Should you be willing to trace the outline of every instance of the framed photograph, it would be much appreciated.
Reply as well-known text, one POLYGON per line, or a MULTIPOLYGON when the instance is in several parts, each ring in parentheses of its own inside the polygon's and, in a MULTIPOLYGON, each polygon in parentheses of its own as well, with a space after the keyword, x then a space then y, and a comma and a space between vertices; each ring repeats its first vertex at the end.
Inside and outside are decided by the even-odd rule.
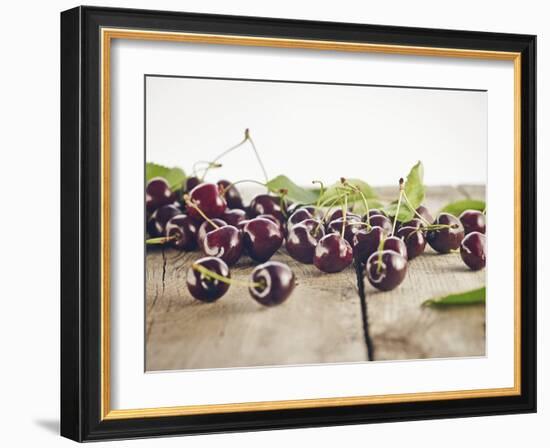
POLYGON ((536 36, 89 7, 79 7, 61 13, 62 317, 61 340, 61 434, 78 441, 532 412, 536 412, 536 36))

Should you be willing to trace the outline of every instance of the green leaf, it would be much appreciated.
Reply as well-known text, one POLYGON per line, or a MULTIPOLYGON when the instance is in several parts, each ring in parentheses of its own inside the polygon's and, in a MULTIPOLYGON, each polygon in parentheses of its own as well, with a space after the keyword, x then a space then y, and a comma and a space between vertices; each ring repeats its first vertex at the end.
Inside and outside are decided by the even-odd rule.
POLYGON ((267 186, 269 190, 275 193, 280 193, 280 190, 286 190, 287 192, 286 196, 292 200, 305 204, 310 204, 317 201, 319 193, 312 189, 303 188, 297 185, 286 176, 280 175, 267 182, 267 186))
POLYGON ((430 299, 424 302, 421 306, 428 306, 432 307, 443 306, 466 305, 477 304, 485 303, 486 295, 486 287, 476 289, 460 293, 447 295, 447 296, 430 299))
POLYGON ((186 178, 185 172, 181 168, 175 167, 171 168, 161 165, 154 163, 147 162, 146 167, 146 183, 150 180, 155 177, 160 177, 164 178, 174 191, 181 187, 186 178))
MULTIPOLYGON (((344 194, 343 188, 344 187, 341 181, 329 186, 321 196, 320 203, 325 204, 330 204, 332 200, 336 200, 333 205, 340 205, 344 203, 344 198, 336 199, 344 194)), ((357 187, 367 199, 369 203, 369 208, 375 208, 371 204, 371 199, 378 198, 373 188, 367 183, 358 179, 346 179, 347 184, 357 187)), ((348 204, 363 202, 362 195, 358 192, 348 194, 348 204)))
POLYGON ((457 217, 463 212, 470 209, 475 210, 482 212, 486 209, 486 205, 485 201, 481 200, 471 199, 465 199, 463 200, 459 200, 448 204, 440 210, 440 213, 443 212, 449 213, 457 217))
MULTIPOLYGON (((406 195, 410 203, 410 207, 407 203, 404 198, 401 202, 397 219, 402 222, 411 220, 415 215, 414 210, 421 205, 425 195, 425 188, 423 182, 424 169, 421 160, 411 168, 411 169, 405 182, 404 189, 406 195)), ((398 201, 396 200, 389 204, 385 209, 386 213, 391 217, 396 216, 398 201)))

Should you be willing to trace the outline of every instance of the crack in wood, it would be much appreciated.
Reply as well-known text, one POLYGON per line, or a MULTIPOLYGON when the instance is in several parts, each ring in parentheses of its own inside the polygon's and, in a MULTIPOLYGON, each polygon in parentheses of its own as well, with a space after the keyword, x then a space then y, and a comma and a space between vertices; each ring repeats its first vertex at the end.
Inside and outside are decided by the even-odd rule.
POLYGON ((370 362, 374 360, 374 345, 372 339, 370 335, 369 325, 368 308, 366 294, 364 284, 364 265, 361 263, 354 263, 354 267, 356 272, 358 293, 360 301, 362 322, 363 328, 363 332, 367 354, 367 358, 370 362))

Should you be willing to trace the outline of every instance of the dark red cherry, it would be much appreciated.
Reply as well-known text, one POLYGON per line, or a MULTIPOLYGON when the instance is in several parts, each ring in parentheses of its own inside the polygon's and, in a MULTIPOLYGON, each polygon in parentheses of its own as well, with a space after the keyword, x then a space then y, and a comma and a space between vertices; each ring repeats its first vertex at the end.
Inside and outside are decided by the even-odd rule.
POLYGON ((420 228, 411 226, 402 226, 396 233, 397 237, 402 239, 406 246, 407 250, 408 259, 411 260, 424 252, 426 244, 426 240, 423 232, 420 228))
POLYGON ((221 180, 217 183, 219 187, 221 192, 225 198, 227 205, 230 209, 240 209, 244 210, 244 206, 243 202, 242 197, 236 186, 231 184, 228 180, 221 180))
POLYGON ((287 222, 287 225, 290 230, 294 224, 295 225, 307 219, 312 219, 313 217, 312 213, 306 208, 299 208, 291 214, 287 222))
POLYGON ((372 254, 367 261, 366 268, 366 275, 370 284, 379 290, 386 291, 392 290, 402 283, 406 275, 407 269, 407 260, 400 254, 391 250, 386 250, 382 251, 378 251, 372 254))
MULTIPOLYGON (((327 217, 326 222, 330 223, 331 221, 342 218, 343 216, 343 210, 341 206, 330 213, 327 217)), ((349 211, 345 214, 349 217, 350 216, 357 217, 359 216, 355 214, 348 210, 349 211)))
POLYGON ((406 259, 408 259, 407 248, 404 242, 400 238, 393 236, 385 238, 382 246, 382 250, 391 250, 400 254, 406 259))
MULTIPOLYGON (((425 224, 421 219, 417 218, 412 218, 412 219, 406 222, 400 224, 398 228, 405 227, 413 227, 418 229, 424 226, 425 224)), ((431 222, 433 221, 428 221, 431 222)))
POLYGON ((464 228, 464 231, 466 235, 472 232, 478 232, 484 234, 486 230, 485 215, 477 210, 465 210, 460 216, 459 218, 464 228))
POLYGON ((152 213, 161 206, 170 204, 175 201, 176 197, 165 179, 160 177, 156 177, 148 181, 145 191, 146 195, 145 201, 147 213, 152 213))
POLYGON ((479 270, 484 268, 486 264, 486 238, 484 234, 475 231, 468 234, 462 241, 460 247, 460 253, 463 261, 471 270, 479 270))
POLYGON ((295 276, 291 269, 285 264, 274 261, 270 261, 256 267, 251 274, 251 279, 254 285, 249 287, 249 293, 257 302, 265 306, 274 306, 283 303, 291 294, 295 286, 295 276))
POLYGON ((239 259, 242 253, 243 248, 242 239, 242 233, 234 226, 227 225, 211 231, 206 234, 203 243, 203 251, 208 256, 218 257, 225 261, 230 266, 236 263, 239 259))
POLYGON ((351 245, 337 233, 331 233, 320 239, 316 247, 313 262, 317 268, 324 272, 331 273, 340 272, 351 264, 353 260, 353 251, 351 245))
POLYGON ((189 251, 194 250, 197 246, 197 237, 198 227, 196 222, 186 214, 178 214, 171 218, 166 225, 166 235, 170 240, 170 244, 177 249, 189 251))
MULTIPOLYGON (((354 236, 358 231, 365 227, 361 221, 358 221, 356 217, 350 217, 346 216, 345 221, 344 237, 352 246, 354 236)), ((342 233, 342 229, 344 226, 344 218, 339 218, 330 222, 327 229, 327 233, 342 233)))
POLYGON ((255 218, 245 223, 243 230, 243 240, 244 246, 252 259, 261 262, 265 262, 281 247, 284 237, 282 232, 277 224, 268 219, 262 218, 255 218))
POLYGON ((165 235, 166 225, 169 220, 173 217, 182 213, 179 207, 170 204, 168 205, 164 205, 155 210, 151 216, 147 224, 147 229, 150 236, 155 237, 161 236, 165 235))
POLYGON ((429 223, 433 222, 433 218, 431 214, 427 208, 423 205, 420 205, 416 210, 417 213, 424 218, 427 223, 429 223))
POLYGON ((364 215, 363 217, 363 221, 366 221, 367 216, 373 216, 378 215, 387 216, 385 212, 383 210, 379 209, 369 209, 369 213, 364 215))
POLYGON ((225 221, 229 225, 233 226, 238 227, 239 223, 247 219, 244 210, 238 209, 226 209, 226 210, 221 217, 221 220, 225 221))
POLYGON ((271 221, 277 225, 283 234, 284 236, 286 233, 286 229, 284 224, 275 217, 272 215, 267 214, 264 214, 256 216, 256 218, 262 218, 267 219, 271 221))
POLYGON ((286 210, 286 202, 280 197, 267 194, 260 194, 253 198, 249 206, 249 212, 252 217, 256 217, 259 215, 272 215, 283 224, 286 220, 285 216, 286 210))
POLYGON ((224 220, 217 218, 209 220, 212 222, 204 221, 199 225, 197 233, 197 242, 198 246, 202 249, 205 236, 209 232, 216 229, 216 226, 223 227, 227 225, 227 224, 224 220), (215 227, 212 223, 216 224, 215 227))
POLYGON ((197 221, 200 222, 204 221, 203 216, 197 210, 198 207, 209 219, 218 218, 222 216, 227 206, 225 199, 219 194, 218 185, 211 183, 203 183, 198 185, 189 193, 190 199, 190 204, 187 204, 187 211, 190 216, 197 221))
MULTIPOLYGON (((228 284, 198 271, 192 267, 188 268, 186 279, 187 287, 192 296, 201 301, 206 302, 213 302, 217 300, 225 294, 229 288, 228 284)), ((194 265, 199 265, 216 274, 225 278, 230 279, 230 272, 226 263, 219 258, 213 257, 205 257, 194 262, 194 265)))
POLYGON ((193 189, 198 185, 202 183, 202 182, 198 177, 194 176, 190 177, 189 176, 186 180, 185 187, 185 192, 189 192, 193 189))
POLYGON ((386 236, 386 232, 379 226, 368 228, 364 228, 357 232, 354 237, 353 251, 355 259, 359 262, 365 263, 370 256, 379 249, 381 241, 386 236))
POLYGON ((312 219, 307 219, 294 225, 290 230, 286 240, 286 248, 290 256, 298 261, 308 264, 312 264, 316 246, 318 242, 325 234, 324 228, 319 220, 312 219))
POLYGON ((444 212, 439 214, 433 224, 434 225, 441 225, 446 227, 439 229, 428 230, 426 237, 428 243, 435 251, 442 253, 448 253, 459 248, 461 242, 464 237, 464 229, 461 223, 457 218, 450 214, 444 212))
POLYGON ((375 227, 373 226, 381 227, 387 235, 391 234, 393 227, 392 221, 387 217, 383 215, 372 215, 374 216, 370 216, 369 221, 367 221, 370 225, 371 226, 375 227))

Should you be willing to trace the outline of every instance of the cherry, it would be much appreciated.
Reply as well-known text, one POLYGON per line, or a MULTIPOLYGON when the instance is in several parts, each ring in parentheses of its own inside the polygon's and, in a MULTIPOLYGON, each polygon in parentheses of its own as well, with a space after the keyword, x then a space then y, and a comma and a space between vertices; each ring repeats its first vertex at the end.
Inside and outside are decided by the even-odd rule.
POLYGON ((426 244, 426 240, 424 234, 420 228, 421 227, 407 226, 400 227, 396 233, 397 237, 402 239, 406 246, 407 250, 408 259, 411 260, 424 252, 426 244))
POLYGON ((310 211, 310 210, 304 207, 300 207, 302 208, 299 208, 291 214, 287 222, 287 225, 289 229, 291 229, 293 225, 297 224, 307 219, 312 219, 313 215, 310 211))
POLYGON ((252 259, 261 262, 267 261, 281 246, 284 238, 283 233, 277 225, 271 220, 264 218, 255 218, 248 221, 243 228, 243 240, 245 248, 252 259))
POLYGON ((285 211, 286 205, 284 200, 280 197, 267 194, 260 194, 253 198, 249 206, 249 210, 250 216, 255 217, 262 215, 268 214, 273 216, 282 223, 286 221, 285 215, 286 209, 285 211))
POLYGON ((416 209, 416 213, 424 218, 424 220, 428 223, 429 223, 433 222, 433 218, 431 214, 427 208, 423 205, 421 205, 416 209))
POLYGON ((156 177, 148 181, 145 191, 146 195, 145 201, 147 213, 152 213, 161 206, 170 204, 175 201, 176 197, 165 179, 160 177, 156 177))
POLYGON ((229 288, 229 284, 225 282, 215 278, 211 275, 205 272, 201 272, 201 268, 210 272, 219 277, 230 279, 230 272, 226 263, 219 258, 213 257, 204 257, 194 262, 193 266, 188 269, 186 279, 187 287, 192 296, 201 301, 206 302, 213 302, 217 300, 225 294, 229 288))
MULTIPOLYGON (((404 227, 411 227, 419 229, 420 228, 424 226, 424 222, 421 219, 417 218, 412 218, 412 219, 399 225, 399 228, 404 227)), ((431 222, 433 221, 429 221, 427 222, 431 222)))
POLYGON ((464 228, 464 231, 466 235, 472 232, 477 232, 485 234, 486 229, 485 218, 484 214, 476 210, 464 210, 459 217, 460 220, 464 228))
POLYGON ((183 214, 178 214, 171 218, 166 225, 166 235, 170 240, 170 244, 177 249, 189 251, 194 250, 197 246, 197 234, 198 230, 197 223, 187 215, 183 214))
POLYGON ((473 231, 467 235, 462 241, 460 247, 460 253, 463 261, 471 270, 479 270, 485 267, 486 263, 486 252, 485 245, 486 239, 485 235, 477 231, 473 231))
POLYGON ((380 290, 387 291, 394 289, 403 281, 406 275, 407 267, 407 260, 400 254, 391 250, 386 250, 373 253, 369 258, 366 265, 366 275, 371 285, 380 290))
POLYGON ((319 240, 319 241, 316 247, 313 261, 314 265, 323 272, 331 273, 340 272, 352 263, 353 259, 353 251, 351 245, 337 233, 330 233, 319 240))
POLYGON ((228 224, 223 220, 218 218, 215 218, 208 221, 202 222, 199 227, 197 233, 197 242, 199 247, 202 248, 207 233, 210 232, 218 227, 223 227, 228 224))
POLYGON ((378 226, 368 228, 364 228, 360 230, 355 234, 353 248, 355 259, 359 262, 364 263, 373 253, 377 251, 380 245, 381 241, 386 235, 386 231, 378 226))
POLYGON ((381 250, 391 250, 398 253, 406 259, 408 258, 407 248, 403 240, 395 236, 391 236, 384 239, 381 250))
MULTIPOLYGON (((330 223, 331 222, 337 219, 343 218, 343 208, 339 208, 335 210, 327 217, 326 221, 330 223)), ((359 216, 348 211, 346 214, 347 217, 358 218, 361 220, 359 216)))
POLYGON ((226 226, 218 228, 206 233, 203 243, 203 250, 206 255, 209 256, 219 257, 230 266, 236 263, 240 257, 243 249, 242 236, 241 232, 235 226, 226 225, 226 226))
POLYGON ((242 198, 240 193, 236 187, 227 180, 218 180, 217 184, 220 190, 225 198, 227 205, 230 209, 240 209, 244 210, 244 206, 242 198))
POLYGON ((147 229, 149 234, 154 237, 161 236, 165 234, 165 228, 168 221, 173 217, 182 213, 179 207, 172 204, 167 204, 169 205, 164 205, 155 210, 151 216, 147 224, 147 229))
POLYGON ((295 276, 291 269, 285 264, 274 261, 270 261, 256 267, 252 272, 251 277, 253 284, 249 286, 249 293, 257 302, 265 306, 274 306, 283 303, 291 294, 295 286, 295 276))
POLYGON ((286 232, 286 229, 283 223, 284 222, 279 221, 275 216, 268 214, 262 214, 255 217, 258 218, 262 218, 267 219, 271 221, 277 225, 283 234, 284 236, 286 232))
POLYGON ((202 183, 193 188, 189 194, 187 202, 188 213, 191 217, 199 222, 203 221, 205 216, 211 219, 221 217, 225 210, 227 205, 225 199, 219 194, 218 185, 211 183, 202 183))
POLYGON ((382 228, 386 234, 391 234, 393 227, 392 221, 387 217, 383 215, 372 215, 374 216, 370 216, 369 221, 368 221, 371 226, 377 226, 382 228))
POLYGON ((198 177, 194 176, 190 177, 189 176, 186 180, 185 187, 185 192, 189 192, 193 189, 198 185, 202 183, 202 182, 198 177))
POLYGON ((318 242, 325 234, 324 227, 319 223, 321 222, 314 219, 307 219, 295 225, 290 230, 286 242, 286 248, 290 256, 298 261, 308 264, 313 263, 313 259, 318 242))
POLYGON ((246 213, 241 209, 226 209, 226 210, 221 217, 221 220, 225 221, 229 225, 237 227, 242 221, 246 220, 246 213))
POLYGON ((443 212, 438 215, 433 225, 441 227, 428 230, 426 237, 428 243, 435 251, 442 253, 448 253, 459 248, 461 242, 464 237, 464 229, 460 221, 451 214, 443 212))
POLYGON ((345 225, 344 233, 344 237, 349 244, 353 246, 353 239, 355 234, 364 227, 360 221, 360 218, 354 217, 348 217, 347 215, 344 222, 344 218, 339 218, 334 220, 330 222, 327 229, 327 233, 342 233, 342 229, 345 225))
POLYGON ((377 215, 387 216, 385 212, 383 210, 379 209, 369 209, 369 212, 363 216, 363 221, 365 221, 367 220, 367 216, 371 217, 377 215))

